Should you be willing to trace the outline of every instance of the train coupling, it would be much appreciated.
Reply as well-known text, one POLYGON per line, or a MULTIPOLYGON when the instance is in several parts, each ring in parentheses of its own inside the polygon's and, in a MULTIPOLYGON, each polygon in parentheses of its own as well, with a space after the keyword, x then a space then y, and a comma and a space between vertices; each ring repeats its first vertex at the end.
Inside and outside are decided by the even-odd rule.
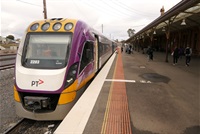
POLYGON ((29 96, 25 96, 24 99, 24 104, 27 109, 32 110, 38 109, 49 108, 50 106, 50 98, 46 97, 39 97, 29 96))

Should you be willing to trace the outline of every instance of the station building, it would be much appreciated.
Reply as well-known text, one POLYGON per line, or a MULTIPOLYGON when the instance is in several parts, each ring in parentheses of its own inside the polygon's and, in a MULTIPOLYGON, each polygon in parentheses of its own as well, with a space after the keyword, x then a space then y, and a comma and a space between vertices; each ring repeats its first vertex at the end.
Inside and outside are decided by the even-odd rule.
POLYGON ((199 0, 182 0, 177 4, 166 12, 164 11, 164 7, 162 7, 160 11, 161 15, 156 19, 141 30, 135 34, 125 41, 125 43, 127 43, 132 44, 136 51, 141 51, 148 47, 149 46, 153 47, 156 51, 162 51, 166 53, 166 62, 168 62, 168 56, 176 46, 179 48, 185 49, 188 45, 192 50, 192 56, 200 56, 200 4, 199 0))

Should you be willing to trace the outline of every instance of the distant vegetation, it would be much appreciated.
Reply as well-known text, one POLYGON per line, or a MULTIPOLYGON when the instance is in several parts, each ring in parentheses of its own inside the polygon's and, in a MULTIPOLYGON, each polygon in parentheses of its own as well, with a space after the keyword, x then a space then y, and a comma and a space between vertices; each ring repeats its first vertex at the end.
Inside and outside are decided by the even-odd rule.
POLYGON ((0 46, 4 47, 5 48, 10 48, 10 46, 18 46, 18 45, 14 43, 11 43, 7 44, 0 44, 0 46))
POLYGON ((16 50, 10 49, 11 46, 19 46, 15 43, 4 44, 0 43, 0 47, 1 46, 7 49, 3 50, 0 50, 0 55, 3 54, 15 53, 18 51, 16 50))
POLYGON ((8 35, 6 38, 13 40, 16 38, 12 35, 8 35))

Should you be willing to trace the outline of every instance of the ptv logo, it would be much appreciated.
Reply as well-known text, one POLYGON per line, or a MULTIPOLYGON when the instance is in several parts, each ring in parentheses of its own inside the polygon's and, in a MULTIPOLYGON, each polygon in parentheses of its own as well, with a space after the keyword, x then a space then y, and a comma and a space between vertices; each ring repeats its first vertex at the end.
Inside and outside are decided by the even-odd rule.
POLYGON ((31 86, 34 86, 39 87, 37 86, 44 83, 44 81, 39 79, 38 81, 33 81, 31 82, 31 86))

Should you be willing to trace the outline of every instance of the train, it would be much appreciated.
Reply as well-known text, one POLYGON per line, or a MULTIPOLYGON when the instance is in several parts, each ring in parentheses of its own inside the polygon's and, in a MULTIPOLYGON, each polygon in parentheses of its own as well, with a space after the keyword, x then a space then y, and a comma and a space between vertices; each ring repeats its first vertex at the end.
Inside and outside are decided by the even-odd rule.
POLYGON ((47 19, 35 21, 30 24, 26 30, 24 35, 20 43, 16 57, 15 70, 14 95, 16 114, 20 117, 36 120, 62 120, 67 114, 79 98, 83 93, 87 85, 95 76, 115 51, 117 47, 117 43, 103 35, 103 34, 91 27, 83 21, 77 19, 61 18, 54 18, 50 19, 47 19))

